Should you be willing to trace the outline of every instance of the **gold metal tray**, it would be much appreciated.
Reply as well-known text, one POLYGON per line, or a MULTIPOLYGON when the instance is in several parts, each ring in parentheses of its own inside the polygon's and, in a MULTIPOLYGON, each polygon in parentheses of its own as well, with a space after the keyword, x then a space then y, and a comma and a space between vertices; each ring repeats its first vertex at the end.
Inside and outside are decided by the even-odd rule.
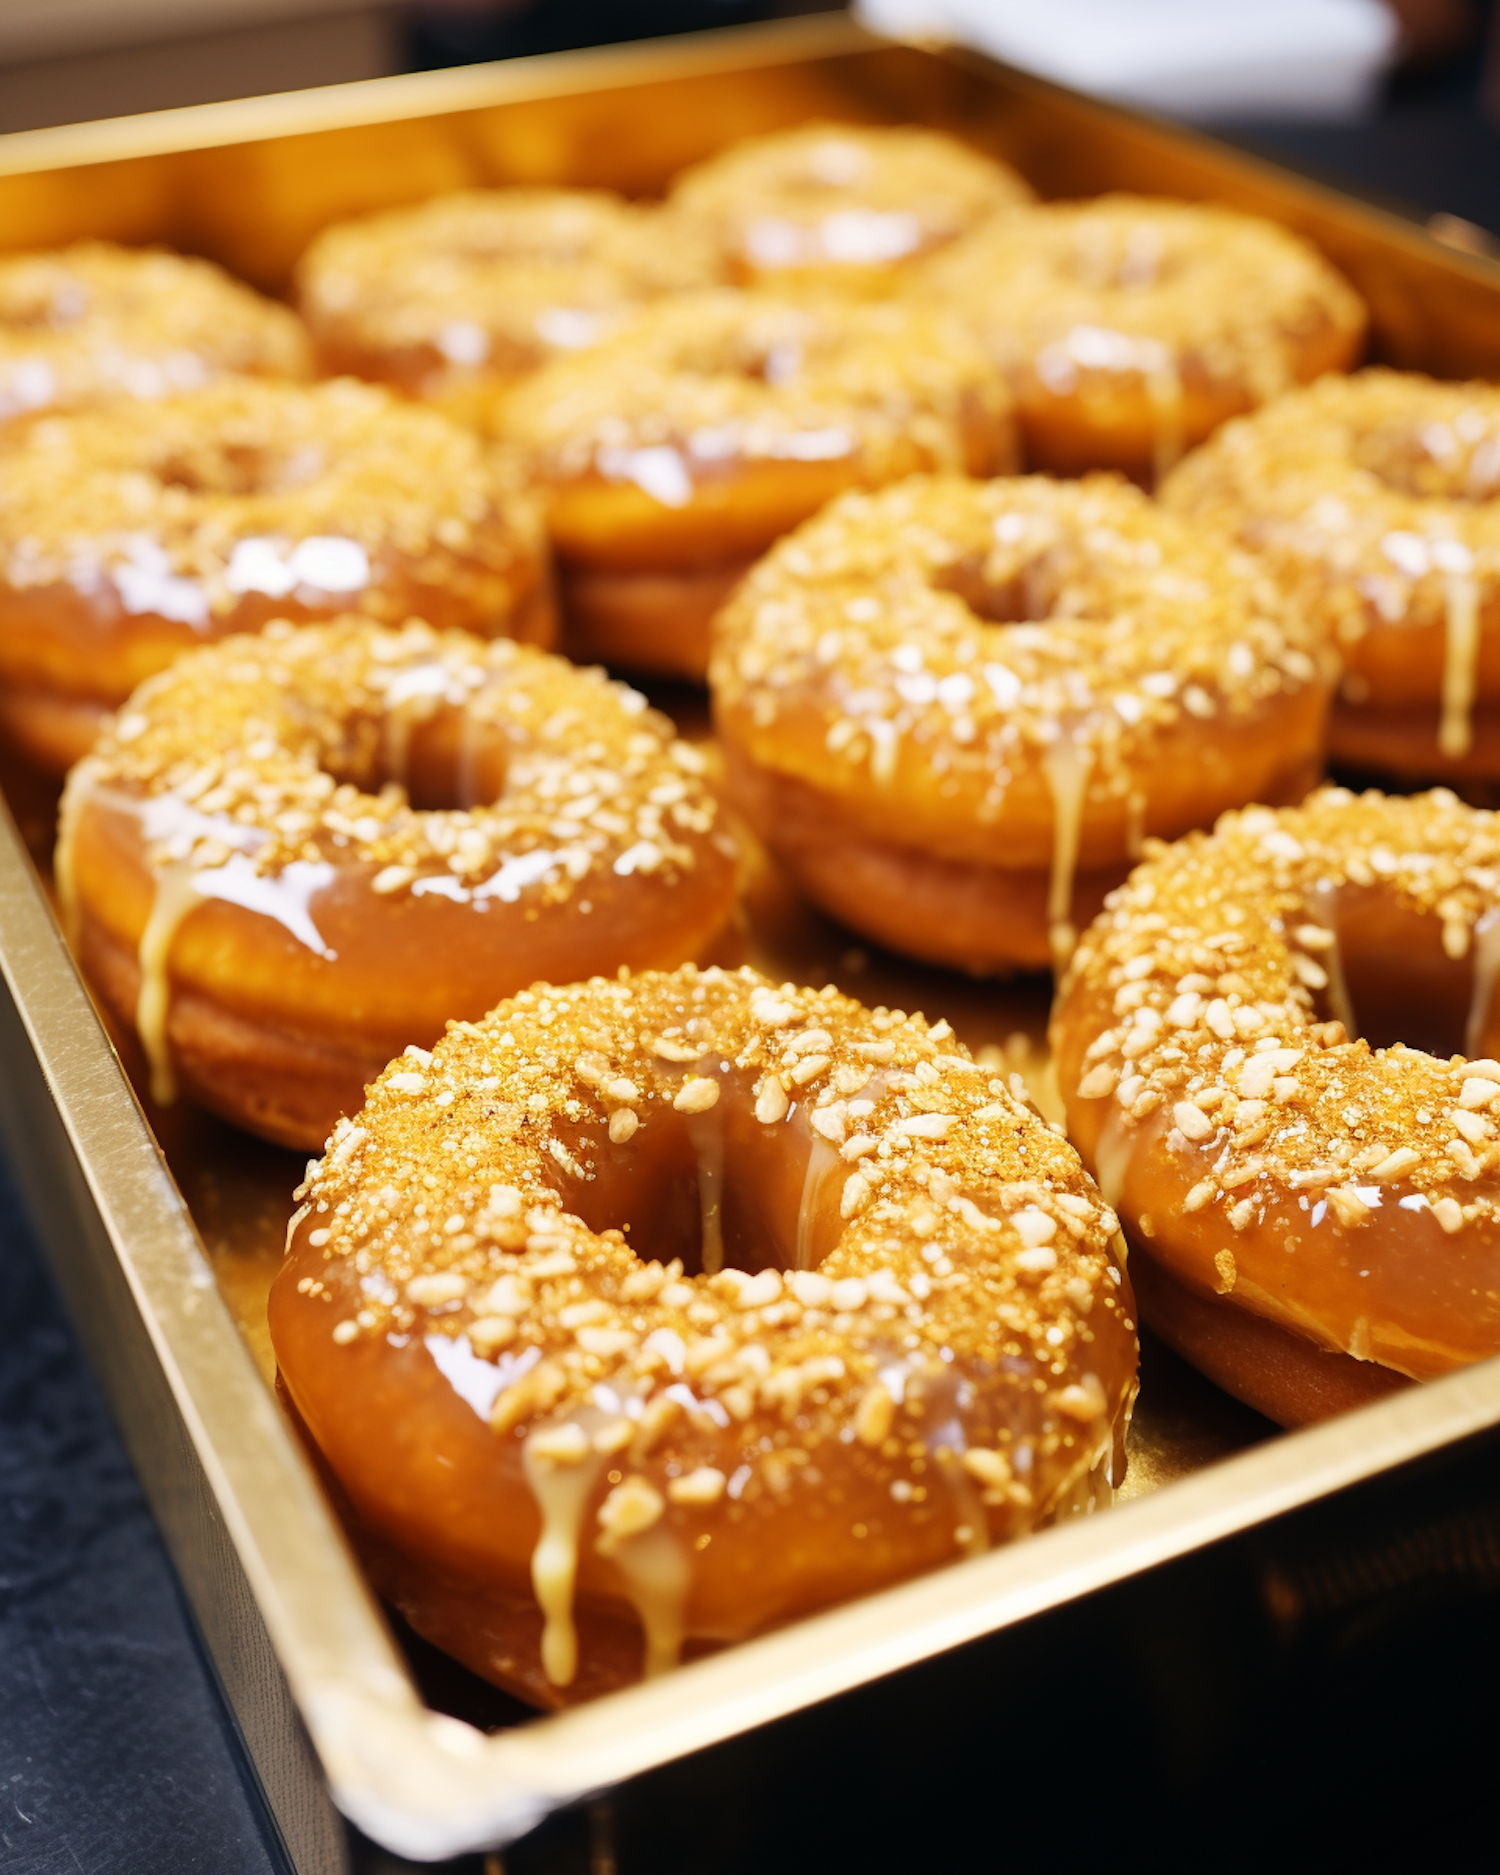
MULTIPOLYGON (((424 1706, 407 1660, 365 1585, 271 1391, 263 1309, 299 1164, 200 1115, 143 1111, 74 971, 25 846, 44 852, 50 802, 15 784, 6 789, 21 832, 0 816, 1 1131, 166 1537, 295 1868, 307 1875, 350 1866, 341 1813, 393 1852, 430 1860, 514 1840, 549 1810, 1101 1589, 1500 1423, 1500 1362, 1472 1369, 1313 1430, 1282 1437, 1158 1349, 1149 1349, 1123 1502, 1111 1510, 820 1616, 578 1710, 483 1731, 424 1706)), ((967 54, 886 44, 833 16, 637 47, 524 61, 0 137, 0 247, 50 246, 87 233, 209 253, 263 286, 278 288, 307 239, 330 219, 480 181, 588 181, 649 193, 681 165, 748 133, 815 117, 936 124, 1015 162, 1047 196, 1126 188, 1229 201, 1303 230, 1341 265, 1371 301, 1377 355, 1444 375, 1500 375, 1500 266, 1442 248, 1414 227, 1184 132, 1090 102, 967 54)), ((749 898, 747 957, 778 973, 948 1017, 965 1041, 1039 1071, 1047 992, 1039 982, 990 987, 867 953, 793 900, 769 868, 758 870, 749 898)))

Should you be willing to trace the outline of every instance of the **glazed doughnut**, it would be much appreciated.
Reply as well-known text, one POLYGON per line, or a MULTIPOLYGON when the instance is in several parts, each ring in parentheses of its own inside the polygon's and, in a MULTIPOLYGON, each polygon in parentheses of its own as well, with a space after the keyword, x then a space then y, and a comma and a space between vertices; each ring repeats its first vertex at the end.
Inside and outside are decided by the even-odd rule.
POLYGON ((936 1024, 740 972, 686 970, 528 991, 389 1068, 309 1172, 270 1303, 270 1329, 284 1383, 351 1509, 353 1535, 379 1586, 417 1629, 481 1674, 542 1705, 572 1702, 752 1634, 1109 1501, 1137 1379, 1132 1297, 1113 1247, 1116 1224, 1070 1146, 936 1024))
POLYGON ((1062 474, 1114 467, 1147 485, 1224 421, 1329 370, 1345 370, 1358 356, 1366 325, 1363 305, 1347 282, 1305 241, 1277 225, 1222 207, 1112 194, 1086 203, 1048 204, 996 220, 924 268, 921 288, 971 318, 1013 384, 1028 466, 1062 474))
POLYGON ((719 621, 711 679, 714 713, 736 802, 806 895, 847 925, 906 955, 984 973, 1065 961, 1077 930, 1127 872, 1147 834, 1175 835, 1249 799, 1298 799, 1317 777, 1330 683, 1325 654, 1246 559, 1195 537, 1127 482, 1098 475, 1079 482, 918 478, 873 495, 847 495, 783 542, 749 576, 719 621))
POLYGON ((924 129, 817 124, 749 139, 679 175, 668 202, 687 226, 709 229, 737 279, 781 290, 804 283, 862 292, 884 292, 899 284, 913 263, 998 214, 1033 199, 1030 188, 1012 168, 940 133, 924 129))
POLYGON ((153 409, 148 425, 132 406, 34 424, 8 459, 0 499, 0 726, 35 764, 60 775, 91 746, 103 716, 189 645, 262 625, 268 618, 313 619, 358 610, 392 624, 420 614, 437 624, 549 643, 556 627, 545 540, 536 506, 469 434, 436 413, 407 407, 384 391, 347 380, 311 387, 232 380, 153 409))
POLYGON ((1171 475, 1161 499, 1195 525, 1212 524, 1262 554, 1296 606, 1331 629, 1344 662, 1344 679, 1332 715, 1331 750, 1336 761, 1410 781, 1500 782, 1500 388, 1485 383, 1452 384, 1381 368, 1346 379, 1329 377, 1231 425, 1171 475))
POLYGON ((1214 831, 1152 852, 1081 943, 1054 1012, 1051 1039, 1070 1133, 1124 1222, 1147 1320, 1221 1384, 1282 1423, 1294 1424, 1500 1351, 1500 1062, 1500 999, 1500 821, 1440 791, 1404 800, 1327 788, 1299 808, 1227 814, 1214 831))
POLYGON ((260 297, 209 262, 158 250, 131 250, 91 240, 57 251, 0 257, 0 431, 43 413, 123 401, 158 400, 198 389, 225 374, 297 378, 310 376, 310 350, 305 332, 293 313, 260 297))
POLYGON ((567 976, 683 961, 713 940, 732 910, 736 862, 697 754, 631 691, 534 649, 411 623, 395 631, 352 618, 296 630, 283 624, 192 653, 142 687, 66 785, 55 876, 76 954, 101 1006, 142 1044, 159 1101, 180 1090, 242 1126, 278 1142, 314 1149, 403 1045, 433 1043, 448 1018, 468 1019, 548 971, 567 976))
POLYGON ((614 328, 633 307, 666 294, 715 285, 724 278, 724 269, 707 237, 605 191, 516 188, 466 192, 333 226, 317 237, 298 266, 297 296, 326 370, 382 381, 410 396, 438 402, 455 415, 482 422, 502 388, 557 353, 585 348, 614 328))
POLYGON ((896 306, 832 304, 800 306, 725 291, 667 302, 639 315, 631 327, 582 356, 555 362, 518 389, 507 404, 504 431, 550 496, 549 517, 570 652, 632 669, 703 679, 713 614, 743 573, 774 540, 848 487, 877 485, 925 468, 984 473, 1011 466, 1015 455, 1008 395, 978 343, 941 317, 896 306))

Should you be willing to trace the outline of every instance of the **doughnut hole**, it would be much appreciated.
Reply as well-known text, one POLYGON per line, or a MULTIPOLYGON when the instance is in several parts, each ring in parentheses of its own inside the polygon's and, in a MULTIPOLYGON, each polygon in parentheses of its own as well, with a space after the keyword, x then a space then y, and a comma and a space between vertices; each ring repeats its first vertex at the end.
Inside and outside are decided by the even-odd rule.
POLYGON ((955 594, 977 618, 998 626, 1039 622, 1055 616, 1066 573, 1057 549, 1043 549, 1012 565, 996 565, 997 557, 967 556, 940 570, 930 582, 938 590, 955 594))
POLYGON ((242 496, 283 494, 309 486, 325 471, 325 456, 318 448, 268 449, 263 444, 236 440, 232 431, 216 433, 206 432, 190 451, 178 444, 151 465, 150 472, 163 488, 181 488, 197 495, 242 496))
POLYGON ((1345 884, 1330 894, 1328 927, 1337 941, 1314 959, 1331 980, 1313 991, 1318 1020, 1338 1019, 1377 1050, 1401 1044, 1445 1060, 1454 1054, 1487 1055, 1499 1041, 1500 1011, 1492 997, 1494 971, 1500 954, 1483 932, 1455 959, 1445 950, 1442 921, 1403 906, 1381 887, 1345 884))
POLYGON ((683 1115, 661 1101, 640 1102, 638 1128, 625 1143, 612 1143, 605 1126, 555 1121, 555 1135, 576 1162, 590 1164, 594 1175, 582 1186, 559 1170, 553 1182, 562 1201, 593 1230, 619 1229, 642 1261, 681 1261, 685 1275, 713 1274, 727 1266, 753 1274, 764 1269, 814 1269, 830 1251, 841 1231, 840 1200, 848 1170, 828 1144, 813 1135, 799 1102, 794 1104, 785 1123, 769 1127, 756 1119, 751 1081, 736 1071, 706 1064, 688 1068, 688 1074, 712 1077, 722 1089, 717 1103, 703 1114, 683 1115))
POLYGON ((407 725, 389 721, 382 725, 367 717, 350 720, 338 745, 322 749, 318 767, 334 781, 373 796, 394 785, 418 811, 461 810, 498 803, 504 792, 511 754, 509 739, 496 724, 479 721, 461 706, 439 700, 427 716, 407 725))

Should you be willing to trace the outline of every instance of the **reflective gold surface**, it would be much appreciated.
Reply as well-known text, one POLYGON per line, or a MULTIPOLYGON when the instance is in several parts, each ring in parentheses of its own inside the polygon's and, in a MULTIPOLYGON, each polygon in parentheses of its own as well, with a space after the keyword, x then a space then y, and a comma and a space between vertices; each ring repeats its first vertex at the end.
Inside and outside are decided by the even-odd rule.
MULTIPOLYGON (((304 1726, 338 1805, 382 1843, 427 1858, 508 1840, 553 1806, 1083 1595, 1500 1421, 1500 1371, 1490 1362, 1313 1431, 1280 1437, 1157 1348, 1148 1347, 1125 1506, 846 1607, 617 1696, 487 1738, 426 1713, 268 1393, 264 1304, 300 1164, 185 1109, 156 1117, 153 1137, 83 996, 20 842, 0 817, 0 961, 13 1004, 0 1009, 16 1057, 0 1100, 0 1128, 29 1181, 49 1248, 135 1458, 299 1869, 346 1866, 304 1726)), ((1378 355, 1442 374, 1500 374, 1500 265, 1441 247, 1416 228, 1193 136, 1078 98, 976 58, 880 44, 833 16, 682 41, 410 77, 0 138, 0 248, 54 245, 84 234, 168 243, 211 255, 276 290, 310 235, 334 218, 477 181, 586 181, 651 193, 679 166, 748 133, 821 116, 942 126, 1012 161, 1048 196, 1122 187, 1226 201, 1279 219, 1313 237, 1371 299, 1378 355)), ((862 952, 761 870, 752 881, 741 955, 779 973, 947 1016, 972 1048, 994 1047, 1041 1084, 1045 989, 1035 981, 989 986, 862 952)), ((44 848, 50 804, 43 789, 6 787, 32 851, 44 848)))

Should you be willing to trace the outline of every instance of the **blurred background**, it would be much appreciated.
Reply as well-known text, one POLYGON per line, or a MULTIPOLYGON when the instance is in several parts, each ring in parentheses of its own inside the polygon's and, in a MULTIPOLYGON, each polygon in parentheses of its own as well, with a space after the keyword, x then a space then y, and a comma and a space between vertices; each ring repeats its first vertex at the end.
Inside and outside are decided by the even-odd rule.
MULTIPOLYGON (((1500 253, 1500 9, 1494 0, 1053 0, 1039 9, 1032 0, 864 0, 860 11, 873 26, 898 34, 964 41, 1063 82, 1195 123, 1426 221, 1451 244, 1500 253)), ((0 132, 352 80, 738 24, 826 9, 812 0, 433 0, 4 0, 0 5, 0 132)))

